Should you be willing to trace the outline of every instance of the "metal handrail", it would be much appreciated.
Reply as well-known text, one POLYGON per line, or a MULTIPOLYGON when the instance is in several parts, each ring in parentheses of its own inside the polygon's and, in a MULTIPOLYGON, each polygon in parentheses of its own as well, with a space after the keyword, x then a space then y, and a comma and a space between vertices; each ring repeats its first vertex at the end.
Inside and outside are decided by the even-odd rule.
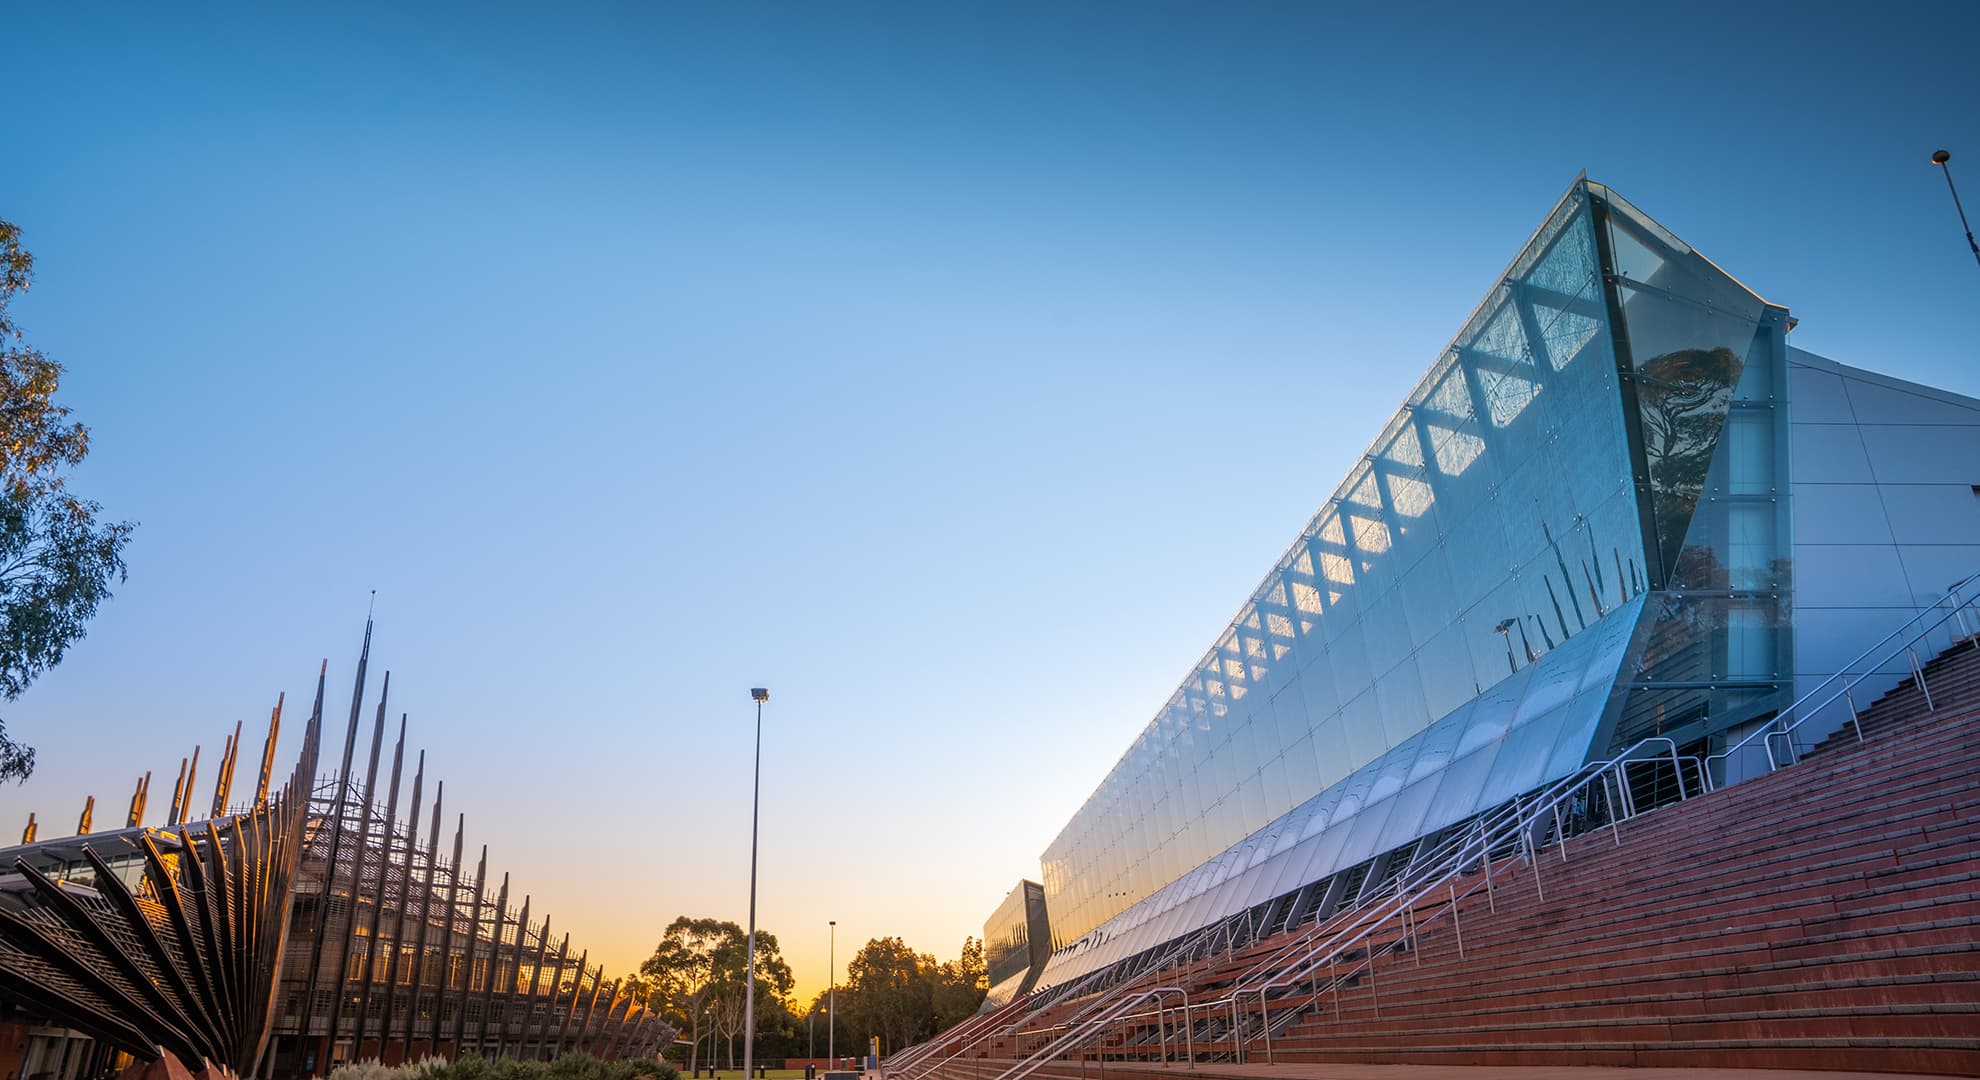
MULTIPOLYGON (((1206 1007, 1230 1005, 1234 1019, 1234 1057, 1241 1061, 1244 1038, 1241 1019, 1243 998, 1258 995, 1269 1062, 1270 1058, 1270 1017, 1266 996, 1271 990, 1286 988, 1315 977, 1321 964, 1331 964, 1341 953, 1361 943, 1399 915, 1412 910, 1428 895, 1482 864, 1484 876, 1465 890, 1467 898, 1483 886, 1489 893, 1491 881, 1501 871, 1522 861, 1535 865, 1532 830, 1550 817, 1559 822, 1558 809, 1594 782, 1605 783, 1613 772, 1619 791, 1627 792, 1627 766, 1641 763, 1638 753, 1658 743, 1663 745, 1677 775, 1680 799, 1688 798, 1674 741, 1666 737, 1654 736, 1641 741, 1607 761, 1588 765, 1549 786, 1532 800, 1516 799, 1481 818, 1477 828, 1467 830, 1467 840, 1436 868, 1427 868, 1406 898, 1403 875, 1398 877, 1393 898, 1375 907, 1376 914, 1343 927, 1326 942, 1309 951, 1289 970, 1283 970, 1262 984, 1235 990, 1230 996, 1205 1003, 1206 1007), (1520 841, 1520 855, 1494 868, 1490 853, 1511 838, 1520 841)), ((1625 797, 1612 801, 1611 823, 1619 816, 1636 816, 1625 797)), ((1334 985, 1358 972, 1361 964, 1372 964, 1374 952, 1344 975, 1334 974, 1334 985)))
MULTIPOLYGON (((1035 1014, 1069 998, 1077 996, 1080 991, 1104 980, 1116 965, 1110 964, 1060 983, 1037 987, 1030 996, 1033 1000, 1026 1014, 1035 1014)), ((1129 983, 1150 978, 1180 963, 1200 942, 1208 939, 1224 926, 1221 920, 1178 939, 1163 950, 1163 955, 1145 970, 1127 979, 1129 983)))
MULTIPOLYGON (((1561 806, 1597 781, 1606 787, 1613 775, 1616 791, 1609 824, 1637 816, 1628 781, 1628 769, 1645 761, 1635 755, 1647 745, 1658 741, 1670 747, 1668 757, 1678 781, 1680 801, 1685 799, 1683 762, 1692 762, 1701 794, 1716 790, 1711 781, 1711 762, 1728 758, 1756 738, 1761 738, 1769 753, 1770 772, 1782 767, 1772 753, 1771 738, 1789 734, 1902 652, 1910 653, 1915 677, 1931 705, 1924 675, 1914 648, 1951 620, 1957 619, 1961 630, 1967 630, 1964 613, 1980 596, 1960 600, 1959 593, 1980 579, 1979 572, 1959 581, 1933 602, 1789 706, 1775 720, 1794 712, 1828 686, 1900 637, 1904 639, 1879 656, 1875 663, 1846 681, 1845 685, 1787 727, 1770 726, 1759 730, 1719 754, 1697 757, 1677 754, 1674 742, 1659 736, 1642 741, 1606 763, 1577 772, 1535 800, 1530 811, 1521 815, 1518 834, 1527 838, 1545 814, 1557 814, 1561 806), (1937 611, 1939 617, 1917 626, 1937 611), (1944 606, 1948 599, 1955 601, 1949 609, 1944 606)), ((1244 997, 1257 993, 1269 1063, 1271 1028, 1267 991, 1295 985, 1316 973, 1318 962, 1308 962, 1301 968, 1242 992, 1244 997)), ((1434 883, 1404 903, 1399 886, 1395 910, 1365 924, 1363 929, 1331 951, 1336 954, 1359 943, 1394 918, 1396 913, 1410 910, 1439 883, 1434 883)), ((1342 981, 1356 976, 1363 966, 1372 966, 1377 954, 1373 951, 1345 973, 1334 974, 1329 988, 1337 990, 1342 981)), ((1467 896, 1488 885, 1499 871, 1487 864, 1482 880, 1467 890, 1467 896)), ((1241 1059, 1245 1039, 1239 1027, 1233 1056, 1241 1059)), ((1484 847, 1488 851, 1506 838, 1503 828, 1484 847)), ((1532 864, 1536 853, 1528 841, 1521 855, 1532 864)), ((1235 1022, 1241 1015, 1237 993, 1230 998, 1235 1022)), ((1859 740, 1863 738, 1852 700, 1851 719, 1859 740)), ((1558 843, 1567 838, 1557 826, 1558 843)), ((1221 1000, 1205 1003, 1214 1006, 1226 1003, 1221 1000)), ((1974 639, 1975 648, 1980 648, 1980 638, 1974 639)))
MULTIPOLYGON (((1104 1032, 1133 1006, 1146 1001, 1160 1002, 1164 995, 1173 993, 1182 996, 1185 1015, 1185 1031, 1188 1032, 1190 1023, 1187 991, 1178 985, 1148 989, 1117 1002, 1115 1007, 1080 1024, 999 1074, 993 1080, 1022 1080, 1047 1062, 1093 1037, 1104 1032)), ((1193 1060, 1193 1034, 1190 1055, 1193 1060)))
MULTIPOLYGON (((905 1075, 907 1070, 930 1056, 939 1047, 957 1038, 971 1038, 970 1046, 980 1041, 984 1033, 994 1033, 999 1019, 1015 1004, 1015 1000, 987 1013, 972 1017, 965 1023, 901 1051, 883 1064, 883 1073, 898 1073, 905 1075)), ((933 1064, 935 1068, 959 1055, 950 1055, 947 1060, 933 1064)), ((926 1075, 929 1069, 917 1075, 926 1075)))
POLYGON ((1791 703, 1767 723, 1731 746, 1704 759, 1700 769, 1708 792, 1720 786, 1711 782, 1711 766, 1714 761, 1725 762, 1758 738, 1768 757, 1769 772, 1778 771, 1781 762, 1774 755, 1772 739, 1789 735, 1840 698, 1849 698, 1850 722, 1860 743, 1864 737, 1850 691, 1903 651, 1911 654, 1914 677, 1930 703, 1922 669, 1913 648, 1948 621, 1957 618, 1964 630, 1964 610, 1980 598, 1980 592, 1962 601, 1958 594, 1980 580, 1980 572, 1963 578, 1912 617, 1791 703), (1783 727, 1781 722, 1837 680, 1854 675, 1820 703, 1783 727), (1864 670, 1854 671, 1882 648, 1937 611, 1940 616, 1881 655, 1864 670), (1949 610, 1942 607, 1948 599, 1956 601, 1949 610))
MULTIPOLYGON (((1559 822, 1558 810, 1592 784, 1615 782, 1618 795, 1610 800, 1612 825, 1619 818, 1637 816, 1627 799, 1627 768, 1644 763, 1641 753, 1652 747, 1664 748, 1655 760, 1669 760, 1678 780, 1680 798, 1686 798, 1682 761, 1671 738, 1658 736, 1643 740, 1607 761, 1588 765, 1557 781, 1530 800, 1516 799, 1487 812, 1438 846, 1430 861, 1414 860, 1393 879, 1395 891, 1373 903, 1355 906, 1313 927, 1295 945, 1322 935, 1327 939, 1301 953, 1290 971, 1281 966, 1263 984, 1252 984, 1257 974, 1283 961, 1286 945, 1247 969, 1228 996, 1193 1005, 1185 1012, 1231 1006, 1233 1057, 1242 1060, 1244 1036, 1242 1002, 1257 993, 1265 1019, 1263 1032, 1270 1060, 1269 992, 1301 983, 1342 952, 1355 946, 1435 891, 1482 865, 1487 874, 1464 891, 1467 898, 1520 861, 1534 862, 1530 831, 1550 815, 1559 822), (1492 866, 1492 851, 1515 837, 1521 841, 1521 857, 1492 866)), ((1036 1034, 1077 1028, 1025 1059, 1071 1047, 1096 1028, 1129 1019, 1124 1008, 1115 1007, 1083 1020, 1076 1016, 1064 1023, 1019 1034, 1036 1034)), ((1374 953, 1335 979, 1336 985, 1373 961, 1374 953)), ((1082 1012, 1088 1015, 1108 999, 1102 998, 1082 1012)), ((1021 1080, 1008 1074, 996 1080, 1021 1080)))
MULTIPOLYGON (((920 1080, 934 1074, 943 1067, 998 1033, 1000 1026, 993 1023, 984 1026, 967 1037, 968 1041, 958 1046, 955 1052, 928 1063, 918 1072, 910 1074, 905 1070, 928 1056, 926 1052, 916 1059, 903 1063, 904 1080, 920 1080)), ((1021 1031, 1014 1025, 1008 1025, 1014 1037, 1012 1050, 1016 1050, 1016 1036, 1056 1030, 1080 1023, 1097 1012, 1104 1010, 1112 999, 1100 995, 1060 1024, 1045 1028, 1021 1031)), ((1068 996, 1060 993, 1027 1008, 1026 1015, 1033 1015, 1068 996)), ((1008 1003, 990 1016, 998 1015, 1028 1000, 1033 995, 1025 995, 1008 1003)), ((939 1035, 911 1049, 936 1046, 951 1040, 939 1035)), ((1160 970, 1152 970, 1134 981, 1149 979, 1160 974, 1160 970)))
MULTIPOLYGON (((1490 896, 1493 879, 1522 862, 1538 870, 1538 851, 1532 836, 1552 817, 1556 847, 1568 838, 1560 811, 1598 783, 1609 804, 1608 824, 1619 845, 1618 822, 1638 816, 1628 772, 1636 765, 1670 762, 1681 802, 1687 798, 1686 763, 1690 764, 1698 794, 1717 790, 1711 767, 1761 739, 1772 772, 1782 767, 1770 740, 1791 734, 1901 653, 1909 653, 1914 675, 1930 706, 1929 688, 1914 649, 1951 620, 1966 632, 1965 611, 1980 600, 1980 593, 1962 600, 1960 593, 1980 580, 1980 572, 1967 577, 1777 714, 1771 722, 1719 753, 1702 757, 1678 754, 1675 742, 1664 736, 1647 737, 1607 761, 1588 765, 1553 783, 1530 800, 1518 798, 1478 817, 1471 825, 1441 842, 1428 860, 1416 856, 1393 880, 1394 891, 1370 903, 1358 903, 1308 929, 1245 969, 1226 996, 1191 1006, 1195 1009, 1232 1009, 1232 1058, 1242 1061, 1245 1043, 1243 1002, 1257 994, 1268 1063, 1271 1059, 1270 992, 1313 979, 1318 1002, 1317 971, 1400 916, 1404 917, 1441 886, 1450 892, 1449 913, 1460 900, 1454 879, 1482 868, 1483 872, 1462 894, 1465 899, 1484 889, 1490 896), (1512 839, 1519 842, 1517 855, 1494 866, 1491 853, 1512 839), (1840 679, 1843 685, 1790 723, 1782 723, 1840 679), (1287 952, 1324 937, 1285 966, 1287 952), (1639 756, 1653 746, 1665 750, 1652 759, 1639 756), (1254 981, 1261 971, 1274 971, 1262 984, 1254 981), (1874 655, 1878 659, 1863 670, 1855 671, 1874 655)), ((1031 1055, 1021 1066, 1077 1037, 1088 1038, 1097 1027, 1128 1019, 1123 1008, 1113 1008, 1083 1021, 1077 1017, 1035 1033, 1078 1028, 1031 1055)), ((1328 988, 1334 992, 1397 945, 1393 943, 1369 953, 1343 972, 1333 969, 1328 988)), ((1851 698, 1851 721, 1860 742, 1864 736, 1851 698)), ((1038 1065, 1023 1073, 1007 1072, 996 1080, 1020 1080, 1038 1065)), ((1091 980, 1089 976, 1061 986, 1061 993, 1091 980)), ((1142 1000, 1147 991, 1126 1001, 1142 1000)), ((1095 1012, 1091 1005, 1079 1015, 1095 1012)))

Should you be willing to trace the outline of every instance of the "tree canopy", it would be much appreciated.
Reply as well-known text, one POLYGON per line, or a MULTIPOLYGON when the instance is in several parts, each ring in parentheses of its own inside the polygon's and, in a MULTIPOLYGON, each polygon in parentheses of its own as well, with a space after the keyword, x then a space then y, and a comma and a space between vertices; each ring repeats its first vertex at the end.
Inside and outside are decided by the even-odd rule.
MULTIPOLYGON (((688 1035, 695 1048, 690 1054, 690 1068, 698 1063, 699 1041, 707 1028, 727 1043, 733 1059, 735 1040, 745 1027, 748 941, 746 932, 732 921, 682 916, 671 922, 652 956, 640 966, 641 992, 649 1006, 688 1035)), ((756 934, 756 1001, 759 1033, 789 1031, 792 1023, 788 1000, 795 979, 774 935, 760 928, 756 934)))
POLYGON ((957 960, 939 963, 931 954, 917 954, 898 937, 872 939, 848 962, 846 986, 840 991, 841 1034, 850 1026, 859 1047, 867 1036, 880 1036, 884 1053, 890 1053, 930 1037, 973 1014, 981 1003, 988 986, 981 942, 967 937, 957 960))
MULTIPOLYGON (((98 604, 111 597, 110 582, 125 580, 123 550, 135 526, 127 522, 98 522, 102 506, 69 493, 66 476, 89 451, 89 431, 53 400, 64 368, 27 343, 10 310, 11 301, 32 283, 33 257, 20 244, 20 229, 0 219, 0 699, 16 700, 39 675, 60 662, 68 647, 82 638, 98 604)), ((0 721, 0 780, 26 778, 34 766, 34 749, 9 739, 0 721)))
MULTIPOLYGON (((757 1057, 771 1059, 821 1055, 835 1042, 840 1054, 863 1054, 869 1036, 880 1036, 885 1053, 921 1041, 976 1013, 988 988, 982 943, 967 937, 956 960, 939 962, 932 955, 915 952, 898 937, 873 938, 852 957, 836 990, 836 1041, 828 1029, 828 991, 820 990, 807 1009, 790 998, 795 981, 774 933, 757 930, 757 1057)), ((736 922, 682 915, 667 926, 652 956, 642 964, 634 993, 685 1036, 690 1045, 685 1062, 691 1069, 705 1063, 700 1055, 722 1051, 731 1066, 740 1058, 738 1042, 743 1030, 747 934, 736 922)))

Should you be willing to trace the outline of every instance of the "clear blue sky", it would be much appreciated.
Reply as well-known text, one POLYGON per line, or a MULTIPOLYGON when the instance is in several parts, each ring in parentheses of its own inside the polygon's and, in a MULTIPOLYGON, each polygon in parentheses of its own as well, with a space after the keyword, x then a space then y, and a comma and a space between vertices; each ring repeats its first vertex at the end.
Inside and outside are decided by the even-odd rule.
POLYGON ((277 690, 290 693, 289 759, 319 658, 328 656, 340 717, 369 592, 379 590, 376 656, 474 842, 615 972, 637 961, 676 913, 744 918, 751 685, 768 685, 761 924, 781 935, 806 992, 824 985, 826 919, 839 919, 839 963, 867 936, 893 933, 946 958, 1022 874, 1261 578, 1578 170, 1587 168, 1801 321, 1802 348, 1974 395, 1980 280, 1929 152, 1943 144, 1980 210, 1979 8, 1895 3, 1832 16, 1783 7, 1623 5, 1343 15, 1295 5, 643 7, 557 14, 474 5, 425 13, 64 18, 15 8, 6 15, 8 101, 0 110, 0 214, 24 227, 39 281, 16 310, 32 341, 69 366, 63 394, 96 437, 77 489, 139 523, 126 583, 64 665, 3 712, 9 731, 42 751, 34 779, 0 791, 0 826, 68 830, 86 792, 114 825, 137 774, 152 768, 155 821, 181 755, 246 721, 250 761, 277 690))

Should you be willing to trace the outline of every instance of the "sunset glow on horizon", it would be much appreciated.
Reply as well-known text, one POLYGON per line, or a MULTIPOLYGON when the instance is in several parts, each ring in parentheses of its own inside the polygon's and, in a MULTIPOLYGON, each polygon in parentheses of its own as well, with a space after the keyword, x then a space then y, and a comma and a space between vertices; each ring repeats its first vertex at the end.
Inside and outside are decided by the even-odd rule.
MULTIPOLYGON (((100 831, 149 770, 157 824, 177 761, 202 747, 194 806, 209 804, 222 740, 243 725, 235 792, 252 783, 270 707, 285 694, 276 775, 291 766, 326 655, 326 763, 339 755, 367 606, 376 616, 360 741, 389 668, 391 704, 476 849, 612 977, 633 974, 677 915, 746 920, 754 709, 748 689, 765 685, 757 920, 794 970, 800 1011, 875 937, 950 961, 1052 842, 1392 415, 1569 181, 1585 167, 1809 320, 1791 341, 1928 384, 1978 394, 1965 320, 1975 282, 1928 150, 1980 146, 1980 76, 1961 64, 1914 65, 1907 52, 1944 36, 1922 12, 1860 26, 1809 11, 1755 39, 1673 12, 1634 12, 1628 30, 1450 11, 1443 42, 1416 33, 1425 14, 1348 15, 1277 5, 1129 7, 689 6, 302 14, 243 9, 222 20, 15 13, 3 217, 21 226, 36 278, 15 309, 93 441, 74 488, 138 523, 123 581, 66 657, 5 712, 6 731, 40 751, 32 778, 0 789, 0 825, 59 835, 93 794, 100 831)), ((1445 469, 1461 471, 1480 451, 1452 440, 1445 469)))

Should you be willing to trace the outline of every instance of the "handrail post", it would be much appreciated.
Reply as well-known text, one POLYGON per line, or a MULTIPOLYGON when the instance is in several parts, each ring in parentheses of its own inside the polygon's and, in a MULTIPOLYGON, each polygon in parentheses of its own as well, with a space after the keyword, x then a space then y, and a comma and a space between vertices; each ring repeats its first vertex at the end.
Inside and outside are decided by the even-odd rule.
MULTIPOLYGON (((1616 804, 1616 800, 1611 800, 1608 816, 1612 831, 1612 836, 1615 846, 1620 847, 1619 825, 1618 820, 1619 808, 1616 804)), ((1603 784, 1604 794, 1608 795, 1609 779, 1609 770, 1603 770, 1599 775, 1603 784)))
POLYGON ((1464 948, 1462 938, 1460 915, 1455 894, 1454 882, 1448 886, 1450 897, 1450 909, 1460 960, 1465 958, 1464 948))
POLYGON ((1926 702, 1928 715, 1936 715, 1936 710, 1927 685, 1927 681, 1917 657, 1915 650, 1911 645, 1907 645, 1906 650, 1911 662, 1917 684, 1926 702))
POLYGON ((1379 996, 1376 977, 1376 966, 1377 950, 1371 945, 1368 955, 1367 962, 1371 994, 1371 1004, 1374 1018, 1379 1022, 1379 996))
POLYGON ((1484 879, 1488 894, 1488 906, 1492 913, 1496 914, 1495 896, 1492 881, 1493 873, 1489 838, 1482 838, 1481 845, 1483 849, 1483 865, 1484 879))
POLYGON ((1525 847, 1527 857, 1532 873, 1538 898, 1544 903, 1545 899, 1541 876, 1541 869, 1540 862, 1534 850, 1529 830, 1526 825, 1521 824, 1521 839, 1525 847))
POLYGON ((1274 1063, 1270 1018, 1269 1013, 1269 1004, 1266 999, 1266 990, 1261 988, 1259 992, 1261 1007, 1261 1015, 1263 1026, 1263 1033, 1268 1065, 1274 1063))
POLYGON ((1854 703, 1853 694, 1853 684, 1845 688, 1844 694, 1849 711, 1851 724, 1855 731, 1859 744, 1866 741, 1861 727, 1857 708, 1854 703))

